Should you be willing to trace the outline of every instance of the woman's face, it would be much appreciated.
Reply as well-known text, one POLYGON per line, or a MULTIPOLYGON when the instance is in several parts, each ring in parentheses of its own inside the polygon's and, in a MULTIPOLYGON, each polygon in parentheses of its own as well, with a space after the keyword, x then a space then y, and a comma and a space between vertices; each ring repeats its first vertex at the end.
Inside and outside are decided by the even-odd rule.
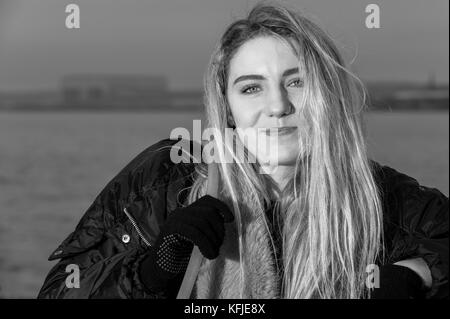
MULTIPOLYGON (((227 88, 227 99, 237 128, 244 129, 247 140, 246 147, 257 158, 260 163, 272 163, 268 166, 287 165, 294 165, 299 152, 303 152, 300 148, 299 137, 303 139, 307 137, 308 127, 306 122, 300 113, 300 103, 303 94, 304 70, 299 69, 299 59, 288 44, 277 38, 269 36, 261 36, 248 41, 241 46, 230 61, 227 88), (275 134, 268 134, 266 129, 275 128, 275 134), (261 151, 266 144, 266 151, 261 151)), ((243 140, 242 133, 238 129, 239 137, 243 140)))

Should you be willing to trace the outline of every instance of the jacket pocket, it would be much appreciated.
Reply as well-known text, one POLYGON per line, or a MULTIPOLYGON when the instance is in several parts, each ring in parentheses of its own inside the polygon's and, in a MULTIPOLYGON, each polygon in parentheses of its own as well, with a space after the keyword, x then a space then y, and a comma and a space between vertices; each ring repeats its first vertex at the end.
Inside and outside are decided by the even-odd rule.
POLYGON ((106 236, 113 241, 118 250, 121 251, 134 247, 135 248, 147 248, 152 246, 156 238, 153 231, 153 227, 148 224, 152 222, 150 205, 142 198, 140 197, 128 202, 123 201, 120 205, 120 211, 118 208, 115 223, 106 231, 106 236))
MULTIPOLYGON (((133 227, 133 228, 136 233, 138 238, 148 247, 152 246, 151 241, 151 240, 148 234, 144 234, 144 232, 140 226, 138 224, 131 210, 133 206, 123 207, 123 212, 126 216, 133 227)), ((122 242, 127 243, 131 240, 131 236, 130 236, 126 233, 122 235, 122 242)))

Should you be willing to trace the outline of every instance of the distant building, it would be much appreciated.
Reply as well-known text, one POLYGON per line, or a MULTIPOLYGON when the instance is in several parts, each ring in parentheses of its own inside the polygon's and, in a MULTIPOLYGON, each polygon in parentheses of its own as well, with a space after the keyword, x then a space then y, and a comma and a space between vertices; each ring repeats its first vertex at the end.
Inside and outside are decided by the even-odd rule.
POLYGON ((56 91, 18 91, 14 92, 4 92, 0 93, 0 109, 9 110, 40 110, 57 109, 61 107, 62 101, 61 97, 60 92, 56 91))
POLYGON ((82 75, 69 75, 62 78, 59 85, 59 89, 52 91, 31 91, 9 92, 0 92, 0 109, 10 110, 131 110, 196 111, 203 110, 203 94, 201 90, 195 91, 169 91, 168 84, 166 77, 141 75, 107 75, 86 74, 82 75))
POLYGON ((404 109, 421 110, 440 109, 444 110, 449 108, 449 93, 448 89, 442 89, 434 88, 436 89, 408 90, 400 90, 396 92, 392 95, 391 102, 392 107, 398 110, 404 109))
POLYGON ((406 83, 392 83, 388 82, 382 83, 369 84, 368 87, 372 109, 385 110, 449 110, 449 89, 448 85, 437 85, 431 81, 426 85, 406 83))
POLYGON ((170 104, 170 93, 168 87, 168 83, 165 77, 157 76, 131 75, 101 75, 94 74, 90 75, 70 75, 63 78, 61 83, 64 106, 71 108, 89 108, 94 109, 98 108, 115 109, 140 109, 167 108, 170 104))

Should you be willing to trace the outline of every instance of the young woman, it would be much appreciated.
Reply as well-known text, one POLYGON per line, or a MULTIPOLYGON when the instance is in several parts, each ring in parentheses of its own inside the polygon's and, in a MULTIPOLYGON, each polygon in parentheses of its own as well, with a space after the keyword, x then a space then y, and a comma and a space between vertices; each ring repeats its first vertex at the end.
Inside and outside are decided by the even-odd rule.
POLYGON ((422 186, 413 178, 367 158, 362 118, 365 106, 363 86, 347 68, 331 39, 315 24, 300 13, 282 6, 260 4, 255 6, 246 18, 235 22, 227 28, 212 56, 205 78, 205 102, 209 126, 218 130, 213 140, 218 149, 219 189, 218 198, 206 195, 208 172, 206 163, 174 163, 172 148, 180 146, 180 140, 164 140, 146 149, 127 165, 104 189, 89 208, 77 227, 48 259, 61 259, 48 275, 38 298, 175 298, 182 281, 194 245, 198 246, 204 257, 190 297, 199 298, 448 298, 448 198, 436 189, 422 186), (68 288, 66 266, 76 264, 80 270, 79 288, 68 288), (237 129, 237 138, 232 140, 225 138, 225 129, 237 129), (258 151, 264 142, 277 151, 266 153, 258 151), (245 160, 250 153, 256 157, 256 163, 245 160), (227 164, 227 154, 235 160, 227 164))

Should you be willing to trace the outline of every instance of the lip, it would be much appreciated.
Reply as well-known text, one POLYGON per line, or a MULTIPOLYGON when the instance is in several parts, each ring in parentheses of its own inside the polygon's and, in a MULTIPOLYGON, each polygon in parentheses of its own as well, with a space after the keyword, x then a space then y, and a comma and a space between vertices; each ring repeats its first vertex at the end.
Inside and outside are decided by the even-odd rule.
POLYGON ((271 131, 275 131, 273 133, 279 136, 291 134, 298 130, 296 126, 285 126, 283 127, 274 127, 265 129, 264 132, 267 136, 271 135, 271 131))

